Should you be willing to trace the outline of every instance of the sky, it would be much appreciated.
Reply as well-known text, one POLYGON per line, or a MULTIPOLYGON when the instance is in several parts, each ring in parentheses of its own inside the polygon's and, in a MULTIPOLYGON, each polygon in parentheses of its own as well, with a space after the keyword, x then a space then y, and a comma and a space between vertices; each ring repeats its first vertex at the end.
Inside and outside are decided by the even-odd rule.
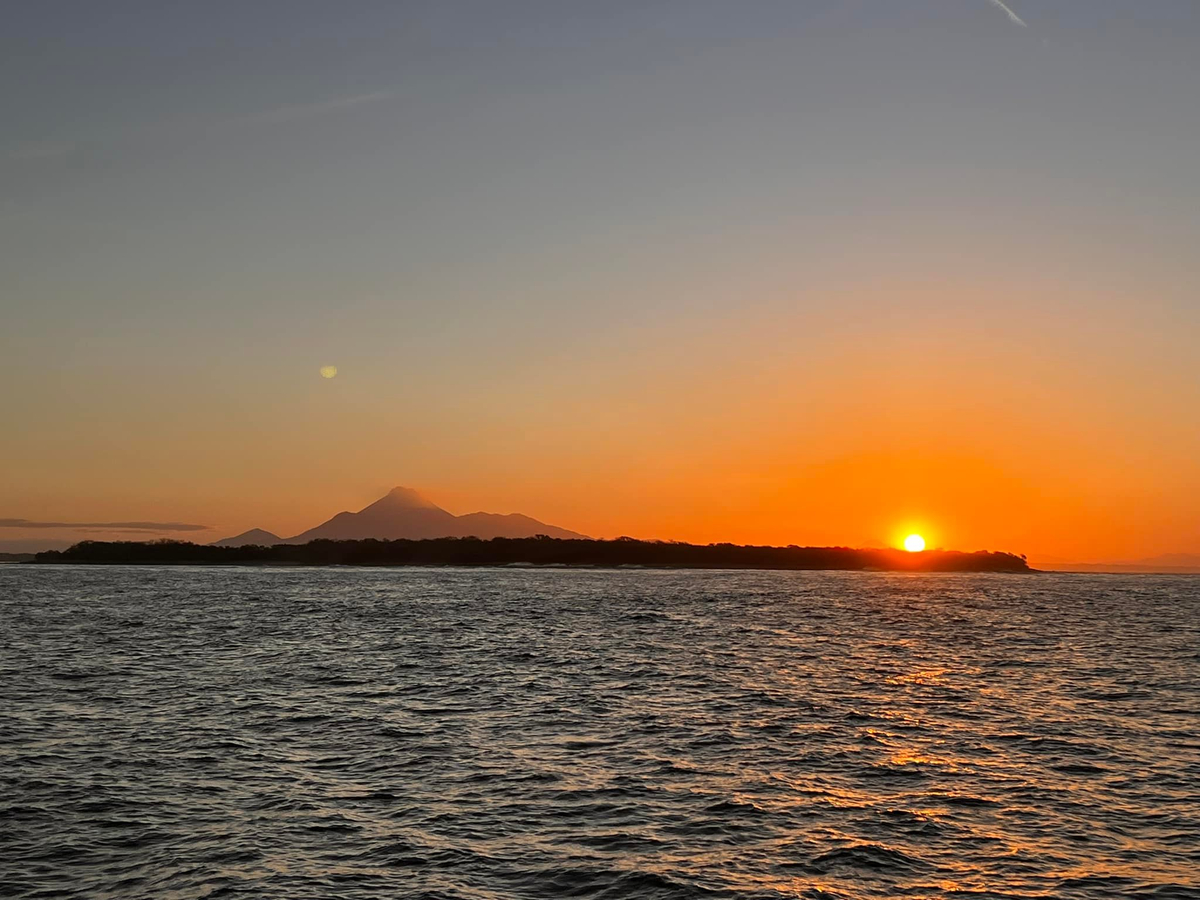
POLYGON ((7 7, 0 54, 0 545, 116 536, 215 539, 256 525, 287 536, 407 484, 455 513, 517 511, 595 536, 879 547, 919 530, 933 546, 1026 552, 1032 560, 1106 561, 1200 551, 1200 54, 1200 5, 1190 0, 746 0, 329 2, 41 2, 7 7))

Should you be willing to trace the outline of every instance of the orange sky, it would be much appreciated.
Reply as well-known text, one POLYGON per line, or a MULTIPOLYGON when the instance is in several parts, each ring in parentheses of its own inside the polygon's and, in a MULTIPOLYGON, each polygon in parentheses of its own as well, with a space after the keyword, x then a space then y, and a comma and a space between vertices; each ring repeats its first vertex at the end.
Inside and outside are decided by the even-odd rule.
MULTIPOLYGON (((364 368, 344 359, 336 379, 322 379, 314 363, 239 394, 235 374, 217 365, 199 375, 217 390, 179 397, 170 378, 140 384, 88 419, 86 437, 71 418, 16 437, 25 479, 3 499, 14 516, 73 521, 163 519, 211 524, 213 539, 256 525, 289 536, 345 508, 358 509, 396 483, 414 486, 453 512, 518 511, 593 535, 770 543, 881 545, 918 530, 933 546, 1020 551, 1037 560, 1116 560, 1197 549, 1197 422, 1177 414, 1176 403, 1196 386, 1171 382, 1172 372, 1120 351, 1137 321, 1093 327, 1081 321, 1043 334, 998 317, 987 327, 939 315, 929 293, 969 289, 964 285, 913 284, 908 315, 895 284, 847 286, 835 305, 866 311, 841 323, 788 312, 786 300, 705 320, 704 327, 641 323, 513 367, 468 390, 427 396, 391 376, 386 359, 364 368), (873 317, 883 296, 901 311, 873 317), (80 440, 86 441, 86 465, 79 465, 80 440)), ((83 387, 73 397, 80 417, 101 398, 83 387)), ((1155 342, 1161 354, 1177 353, 1188 340, 1180 334, 1155 342)), ((51 535, 10 530, 7 537, 51 535)))

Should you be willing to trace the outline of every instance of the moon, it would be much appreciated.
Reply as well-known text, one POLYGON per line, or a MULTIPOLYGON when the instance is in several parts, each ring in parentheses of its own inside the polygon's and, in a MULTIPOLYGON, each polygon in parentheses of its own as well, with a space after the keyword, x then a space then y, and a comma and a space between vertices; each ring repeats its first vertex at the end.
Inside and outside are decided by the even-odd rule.
POLYGON ((320 368, 319 371, 322 377, 326 379, 333 379, 338 373, 338 368, 333 365, 325 365, 320 368))

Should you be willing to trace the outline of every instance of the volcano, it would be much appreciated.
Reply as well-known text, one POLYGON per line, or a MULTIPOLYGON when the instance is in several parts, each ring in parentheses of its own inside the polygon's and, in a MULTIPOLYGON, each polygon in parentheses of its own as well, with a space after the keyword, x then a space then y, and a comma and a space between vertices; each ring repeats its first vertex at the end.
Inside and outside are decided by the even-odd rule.
MULTIPOLYGON (((317 526, 287 539, 276 539, 271 543, 302 544, 318 539, 341 540, 377 539, 381 540, 442 538, 447 537, 474 537, 489 539, 497 537, 522 538, 543 535, 556 538, 583 538, 581 534, 542 522, 522 514, 499 514, 480 512, 457 516, 437 506, 411 488, 395 487, 388 494, 357 512, 343 511, 317 526)), ((250 532, 217 543, 224 544, 252 534, 269 535, 255 528, 250 532)), ((247 543, 257 543, 261 541, 243 541, 247 543)))

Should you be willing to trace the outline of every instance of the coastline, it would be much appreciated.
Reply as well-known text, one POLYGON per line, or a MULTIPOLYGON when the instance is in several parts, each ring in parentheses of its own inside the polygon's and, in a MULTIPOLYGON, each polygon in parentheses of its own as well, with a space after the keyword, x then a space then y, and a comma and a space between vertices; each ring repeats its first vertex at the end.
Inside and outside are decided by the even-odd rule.
POLYGON ((333 566, 389 566, 526 568, 677 569, 816 571, 963 572, 1036 573, 1022 557, 1008 552, 931 550, 914 553, 892 549, 858 549, 842 547, 757 546, 722 543, 703 545, 618 538, 614 540, 539 538, 447 538, 416 540, 318 540, 303 544, 252 545, 228 547, 168 541, 150 542, 81 542, 64 551, 37 553, 33 564, 333 566))

